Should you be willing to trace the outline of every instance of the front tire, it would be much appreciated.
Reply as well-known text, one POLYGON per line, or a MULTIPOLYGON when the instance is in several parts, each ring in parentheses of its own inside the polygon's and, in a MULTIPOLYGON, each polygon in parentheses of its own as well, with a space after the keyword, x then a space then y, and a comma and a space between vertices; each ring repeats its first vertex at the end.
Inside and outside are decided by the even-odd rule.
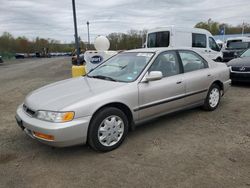
POLYGON ((216 84, 212 84, 212 85, 209 90, 203 106, 203 110, 204 109, 208 111, 212 111, 215 110, 218 106, 220 102, 221 98, 221 88, 216 84))
POLYGON ((96 115, 95 114, 90 124, 88 135, 88 142, 91 147, 92 148, 97 151, 105 152, 113 150, 120 146, 127 135, 128 133, 128 119, 126 115, 120 109, 112 107, 102 108, 96 115))

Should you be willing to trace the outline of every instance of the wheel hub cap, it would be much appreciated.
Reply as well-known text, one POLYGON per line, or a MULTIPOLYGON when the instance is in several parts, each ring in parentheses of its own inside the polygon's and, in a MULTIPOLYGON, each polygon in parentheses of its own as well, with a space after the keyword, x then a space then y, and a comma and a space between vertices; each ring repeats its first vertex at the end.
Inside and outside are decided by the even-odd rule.
POLYGON ((112 146, 119 142, 124 132, 124 123, 122 119, 120 117, 113 115, 114 116, 110 116, 103 120, 99 127, 98 132, 98 139, 101 144, 105 146, 112 146))
POLYGON ((219 102, 220 96, 220 92, 217 88, 213 88, 210 93, 209 98, 209 103, 212 108, 216 107, 219 102))

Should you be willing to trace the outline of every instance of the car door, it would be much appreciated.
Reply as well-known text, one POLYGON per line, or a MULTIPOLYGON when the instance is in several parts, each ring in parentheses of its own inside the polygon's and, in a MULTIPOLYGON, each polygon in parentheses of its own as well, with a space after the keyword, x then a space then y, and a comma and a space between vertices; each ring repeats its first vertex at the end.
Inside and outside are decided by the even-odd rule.
POLYGON ((220 58, 218 57, 222 57, 222 55, 220 51, 220 49, 216 42, 215 41, 212 37, 209 37, 209 58, 214 60, 220 58))
POLYGON ((206 97, 207 93, 212 81, 212 75, 210 70, 208 64, 205 59, 200 56, 200 55, 193 51, 187 50, 179 50, 179 56, 183 65, 184 72, 183 76, 185 81, 185 90, 186 94, 185 98, 185 102, 187 105, 199 103, 203 102, 206 97))
POLYGON ((178 58, 176 51, 168 51, 160 54, 156 59, 148 70, 148 73, 152 71, 162 71, 163 78, 159 80, 144 82, 143 81, 138 84, 139 98, 139 106, 137 109, 139 113, 139 119, 144 119, 163 114, 178 108, 183 105, 184 100, 182 97, 185 93, 185 83, 183 77, 183 70, 178 58))

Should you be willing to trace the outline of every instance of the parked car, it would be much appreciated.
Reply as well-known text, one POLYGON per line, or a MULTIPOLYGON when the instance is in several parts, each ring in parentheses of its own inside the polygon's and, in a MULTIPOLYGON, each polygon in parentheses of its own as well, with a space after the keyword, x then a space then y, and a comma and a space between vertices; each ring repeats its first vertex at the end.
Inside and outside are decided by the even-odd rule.
POLYGON ((222 61, 222 54, 221 49, 217 44, 212 35, 210 32, 204 29, 194 28, 190 28, 171 26, 167 26, 169 27, 156 28, 148 31, 146 41, 146 47, 148 48, 161 47, 176 47, 174 48, 183 47, 187 47, 192 48, 202 54, 213 60, 218 61, 222 61))
POLYGON ((16 53, 15 56, 16 59, 24 59, 26 57, 25 54, 21 53, 16 53))
POLYGON ((250 82, 250 49, 248 49, 243 53, 238 57, 239 58, 234 59, 227 63, 230 68, 230 76, 233 83, 238 82, 250 82))
POLYGON ((100 151, 109 151, 118 147, 123 141, 127 135, 129 129, 132 129, 141 122, 176 111, 201 106, 205 109, 210 111, 214 110, 218 107, 221 98, 227 90, 230 84, 229 73, 229 68, 223 63, 216 63, 192 50, 183 49, 157 48, 159 49, 147 48, 122 52, 104 62, 90 72, 85 76, 61 81, 41 88, 30 93, 26 98, 23 104, 18 107, 16 117, 18 125, 31 137, 49 145, 61 147, 87 143, 94 149, 100 151))
POLYGON ((0 58, 0 63, 3 63, 3 60, 1 55, 0 58))
MULTIPOLYGON (((80 54, 79 56, 80 64, 81 65, 85 64, 84 54, 80 54)), ((71 61, 72 61, 72 65, 77 65, 77 55, 73 55, 75 56, 72 56, 71 61)))
POLYGON ((248 48, 250 48, 250 38, 248 37, 237 37, 235 38, 231 38, 227 39, 225 47, 226 48, 222 51, 223 55, 223 61, 226 62, 227 62, 237 57, 242 53, 248 48))

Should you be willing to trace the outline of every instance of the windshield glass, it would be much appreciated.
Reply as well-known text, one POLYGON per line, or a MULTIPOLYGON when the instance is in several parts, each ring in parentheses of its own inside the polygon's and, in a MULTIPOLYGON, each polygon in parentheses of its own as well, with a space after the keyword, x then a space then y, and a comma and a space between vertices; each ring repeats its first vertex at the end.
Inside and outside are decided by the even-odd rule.
POLYGON ((228 41, 227 43, 227 47, 230 49, 245 49, 249 47, 250 45, 250 43, 249 42, 235 41, 228 41))
POLYGON ((152 57, 153 57, 154 53, 148 53, 126 52, 117 55, 111 58, 96 68, 87 75, 89 77, 108 80, 112 81, 131 82, 137 79, 137 78, 143 70, 152 57))
POLYGON ((250 49, 249 49, 245 51, 240 57, 250 57, 250 49))

